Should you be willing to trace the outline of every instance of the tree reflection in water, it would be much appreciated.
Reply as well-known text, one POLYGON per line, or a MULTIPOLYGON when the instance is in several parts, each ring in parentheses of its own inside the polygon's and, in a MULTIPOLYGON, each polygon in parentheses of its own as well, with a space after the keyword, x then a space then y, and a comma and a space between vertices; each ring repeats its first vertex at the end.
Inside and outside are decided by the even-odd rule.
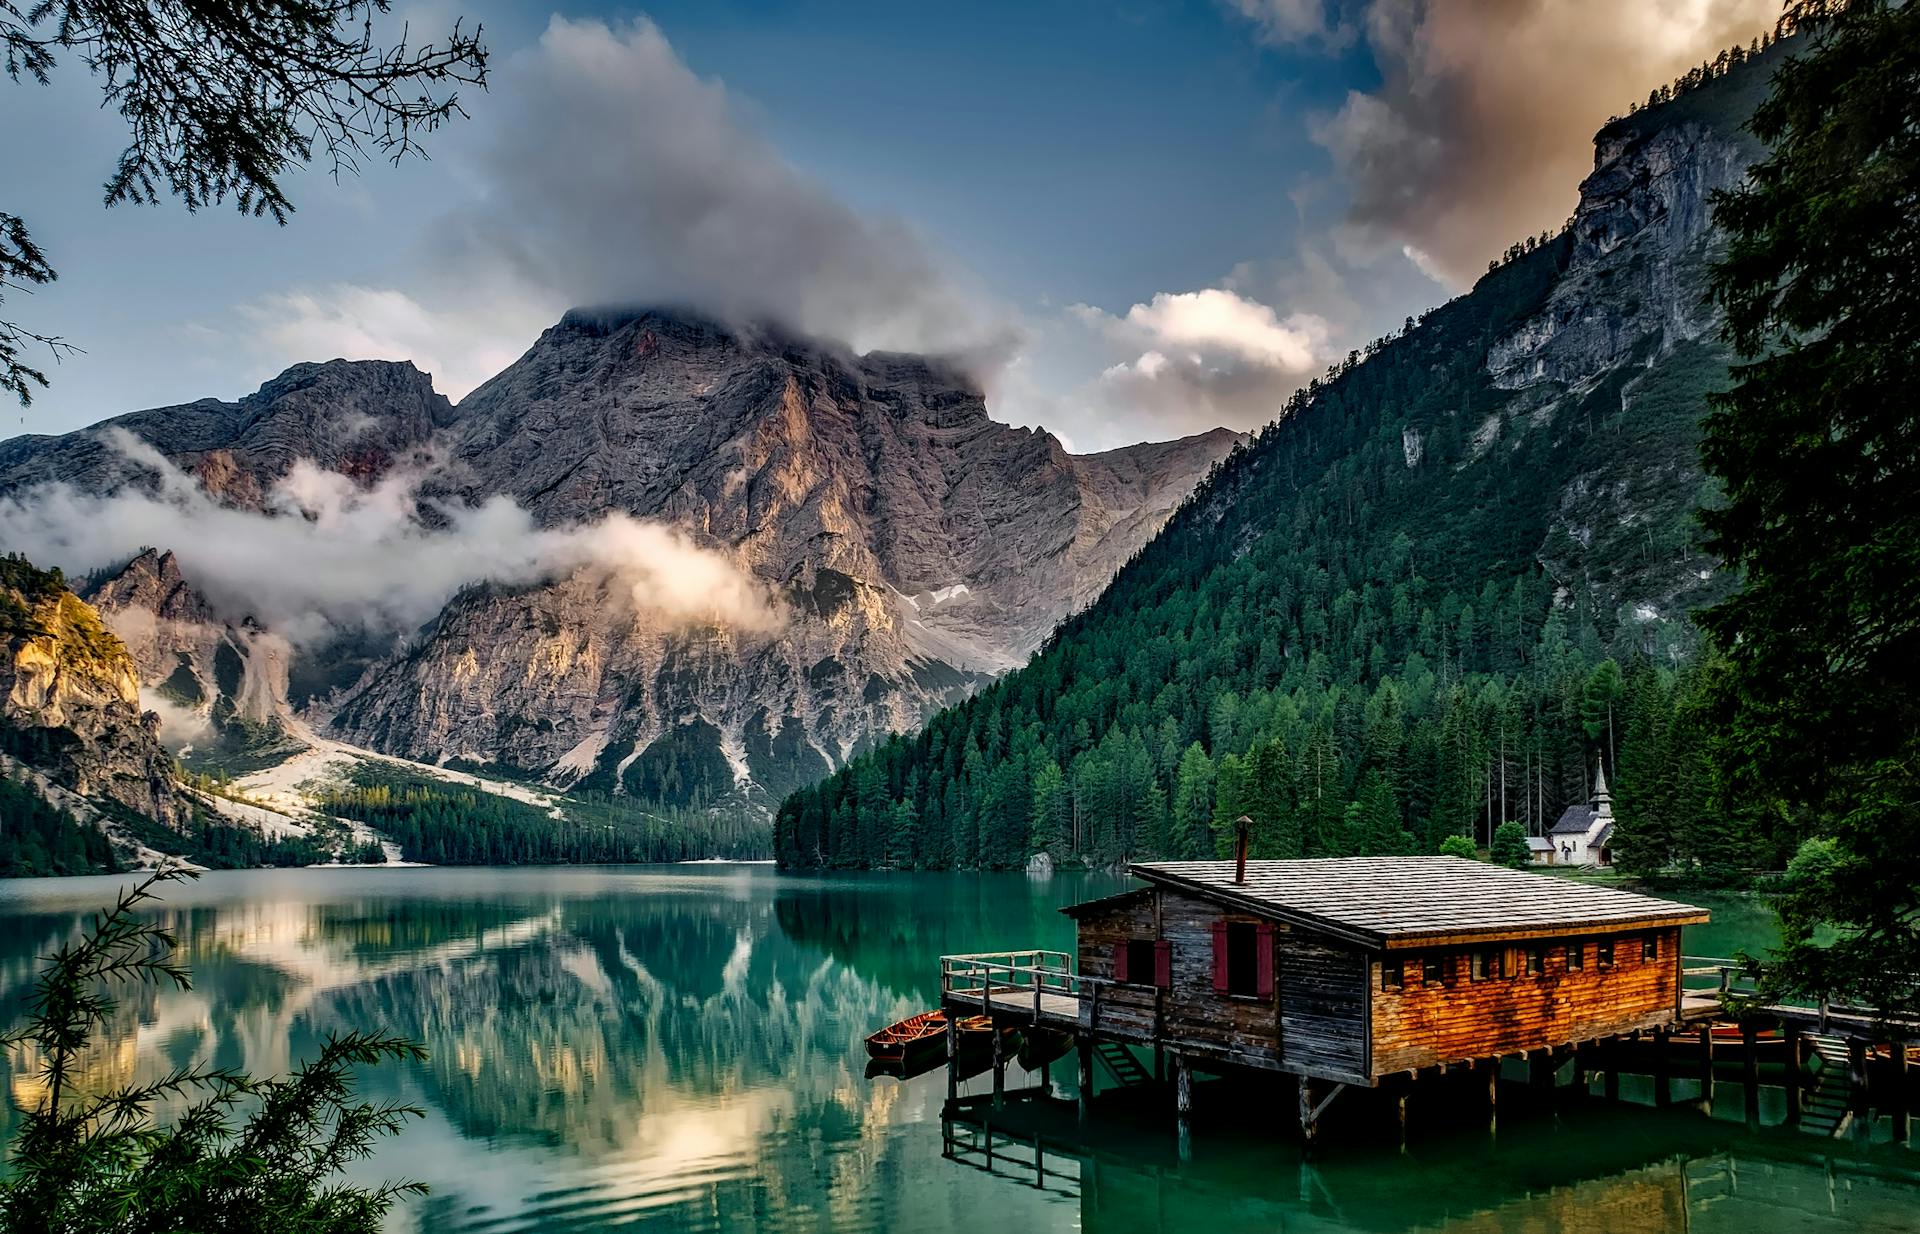
MULTIPOLYGON (((276 1072, 310 1052, 327 1029, 371 1027, 421 1039, 431 1060, 369 1076, 373 1093, 426 1105, 431 1116, 362 1167, 368 1179, 403 1174, 430 1183, 433 1195, 405 1206, 397 1229, 426 1231, 591 1230, 638 1222, 669 1230, 927 1231, 991 1225, 995 1234, 1032 1229, 1377 1229, 1662 1228, 1739 1211, 1741 1234, 1812 1227, 1829 1218, 1800 1210, 1825 1194, 1818 1146, 1765 1158, 1730 1156, 1717 1128, 1619 1158, 1608 1146, 1651 1141, 1680 1123, 1635 1110, 1603 1125, 1565 1117, 1550 1143, 1509 1130, 1463 1157, 1419 1141, 1409 1158, 1370 1148, 1302 1170, 1292 1145, 1257 1128, 1206 1131, 1191 1162, 1173 1157, 1170 1122, 1157 1115, 1110 1128, 1093 1195, 1038 1192, 942 1159, 944 1078, 937 1073, 905 1085, 864 1079, 863 1035, 934 1001, 940 952, 1070 943, 1059 906, 1122 887, 1118 878, 923 875, 786 878, 764 868, 621 868, 554 870, 287 871, 216 874, 176 893, 163 911, 180 935, 196 979, 192 992, 160 994, 134 1007, 88 1079, 105 1084, 199 1060, 276 1072), (1737 1204, 1700 1199, 1734 1175, 1743 1187, 1737 1204), (1781 1195, 1772 1209, 1754 1198, 1769 1178, 1781 1195)), ((19 1007, 33 963, 111 893, 112 880, 75 879, 0 884, 0 1001, 19 1007)), ((1906 1183, 1853 1172, 1830 1215, 1870 1230, 1894 1196, 1914 1210, 1906 1183)), ((24 1082, 18 1058, 7 1063, 10 1086, 24 1082)))

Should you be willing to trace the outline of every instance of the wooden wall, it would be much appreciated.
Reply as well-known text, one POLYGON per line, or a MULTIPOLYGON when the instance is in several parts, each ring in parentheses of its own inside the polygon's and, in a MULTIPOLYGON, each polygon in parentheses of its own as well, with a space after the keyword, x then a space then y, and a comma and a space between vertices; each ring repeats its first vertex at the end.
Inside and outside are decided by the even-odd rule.
POLYGON ((1642 932, 1614 935, 1615 955, 1612 968, 1601 968, 1596 952, 1599 936, 1545 941, 1544 972, 1530 976, 1526 970, 1527 945, 1509 948, 1511 976, 1472 981, 1471 957, 1479 948, 1448 949, 1437 952, 1454 982, 1430 988, 1423 980, 1423 962, 1436 952, 1393 952, 1406 968, 1402 989, 1381 988, 1382 956, 1372 955, 1369 966, 1372 1033, 1371 1073, 1377 1076, 1414 1068, 1549 1047, 1671 1023, 1678 1003, 1678 930, 1657 930, 1658 957, 1643 960, 1642 932), (1570 942, 1584 948, 1585 966, 1576 972, 1568 970, 1564 949, 1570 942))
MULTIPOLYGON (((1171 944, 1170 987, 1157 993, 1148 974, 1130 974, 1130 985, 1102 988, 1097 1031, 1150 1042, 1155 1036, 1157 1002, 1160 1040, 1199 1059, 1215 1058, 1247 1065, 1343 1078, 1364 1077, 1367 1040, 1365 955, 1317 934, 1229 910, 1212 901, 1168 888, 1157 888, 1148 896, 1083 913, 1078 916, 1078 963, 1081 974, 1112 979, 1116 950, 1130 939, 1166 940, 1171 944), (1272 927, 1274 989, 1265 997, 1232 995, 1214 990, 1213 923, 1224 920, 1272 927)), ((1091 1008, 1083 1001, 1082 1022, 1087 1023, 1091 1008)))
POLYGON ((1367 1076, 1367 984, 1369 970, 1365 954, 1329 937, 1297 929, 1283 946, 1278 978, 1284 1060, 1290 1068, 1321 1076, 1367 1076))

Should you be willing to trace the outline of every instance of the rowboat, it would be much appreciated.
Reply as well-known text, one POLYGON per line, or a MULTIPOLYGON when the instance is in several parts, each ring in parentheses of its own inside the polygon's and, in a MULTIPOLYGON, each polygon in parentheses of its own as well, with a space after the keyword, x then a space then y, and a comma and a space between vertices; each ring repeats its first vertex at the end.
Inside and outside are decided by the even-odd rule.
MULTIPOLYGON (((912 1016, 872 1033, 865 1039, 870 1060, 868 1074, 907 1078, 928 1071, 945 1060, 948 1019, 944 1012, 935 1010, 912 1016)), ((957 1022, 959 1055, 956 1061, 962 1078, 979 1072, 991 1063, 992 1019, 983 1015, 961 1017, 957 1022)), ((1010 1026, 1001 1029, 1003 1052, 1010 1054, 1020 1046, 1020 1032, 1010 1026)))

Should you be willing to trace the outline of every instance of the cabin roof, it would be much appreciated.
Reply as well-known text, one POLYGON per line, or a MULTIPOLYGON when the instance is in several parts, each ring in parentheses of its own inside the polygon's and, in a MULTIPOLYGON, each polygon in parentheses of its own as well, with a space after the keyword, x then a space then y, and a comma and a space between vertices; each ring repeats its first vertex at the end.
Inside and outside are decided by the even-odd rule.
POLYGON ((1155 862, 1131 865, 1130 872, 1150 881, 1375 948, 1395 950, 1489 938, 1528 938, 1704 923, 1710 915, 1694 906, 1451 856, 1385 857, 1248 861, 1245 884, 1233 884, 1235 868, 1232 861, 1155 862))
POLYGON ((1147 896, 1154 890, 1149 886, 1144 886, 1064 907, 1060 911, 1064 914, 1076 917, 1087 911, 1118 907, 1123 903, 1136 900, 1147 896))

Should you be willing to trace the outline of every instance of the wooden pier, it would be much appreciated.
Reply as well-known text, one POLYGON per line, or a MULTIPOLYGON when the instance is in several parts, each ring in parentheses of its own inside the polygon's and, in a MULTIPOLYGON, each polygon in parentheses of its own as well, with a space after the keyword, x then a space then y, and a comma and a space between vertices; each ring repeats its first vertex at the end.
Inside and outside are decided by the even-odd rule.
MULTIPOLYGON (((1910 1077, 1907 1046, 1920 1043, 1920 1025, 1887 1025, 1870 1008, 1756 1005, 1733 961, 1682 957, 1679 928, 1707 920, 1705 911, 1652 898, 1449 858, 1373 858, 1322 861, 1158 863, 1131 867, 1149 886, 1063 910, 1078 922, 1076 952, 1033 950, 941 956, 941 1005, 952 1014, 986 1014, 997 1024, 1062 1033, 1074 1038, 1082 1098, 1093 1094, 1096 1065, 1121 1084, 1166 1086, 1182 1128, 1191 1110, 1194 1073, 1276 1072, 1294 1079, 1299 1132, 1310 1145, 1329 1106, 1349 1088, 1384 1089, 1404 1128, 1407 1102, 1426 1078, 1465 1071, 1484 1081, 1490 1111, 1502 1060, 1524 1060, 1535 1087, 1551 1091, 1569 1067, 1580 1084, 1597 1073, 1611 1096, 1622 1072, 1651 1075, 1663 1105, 1675 1081, 1698 1077, 1710 1103, 1714 1067, 1738 1066, 1751 1115, 1757 1117, 1761 1049, 1770 1075, 1785 1067, 1790 1110, 1798 1120, 1816 1058, 1828 1077, 1843 1067, 1850 1080, 1842 1126, 1870 1103, 1894 1112, 1894 1135, 1906 1139, 1910 1077), (1730 1041, 1724 1023, 1737 1006, 1743 1026, 1730 1041)), ((1004 1098, 1006 1060, 996 1052, 992 1101, 1004 1098)))

